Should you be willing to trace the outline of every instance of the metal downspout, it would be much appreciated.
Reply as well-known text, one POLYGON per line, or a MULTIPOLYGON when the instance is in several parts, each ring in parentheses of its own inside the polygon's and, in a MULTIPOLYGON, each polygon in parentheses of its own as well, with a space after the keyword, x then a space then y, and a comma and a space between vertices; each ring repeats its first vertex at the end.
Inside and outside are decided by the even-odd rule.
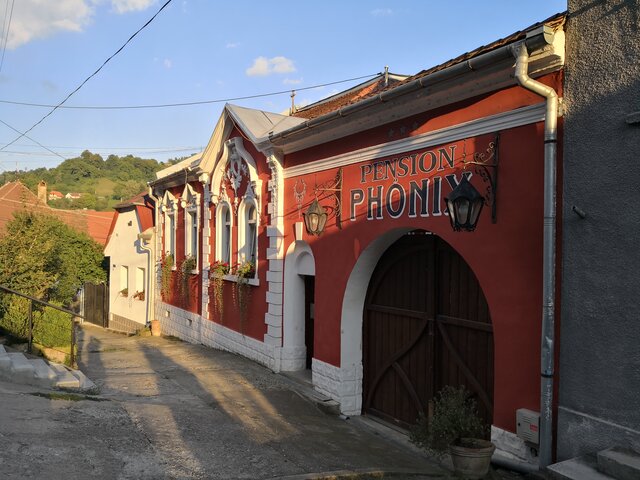
POLYGON ((149 293, 150 317, 149 321, 156 319, 156 307, 155 303, 156 293, 156 280, 157 276, 156 267, 156 257, 159 250, 157 244, 159 237, 156 233, 159 225, 159 200, 153 193, 153 189, 151 185, 148 185, 148 195, 154 203, 154 215, 153 236, 151 244, 150 258, 148 274, 149 280, 149 293))
POLYGON ((519 85, 541 96, 546 98, 546 109, 544 135, 544 216, 543 239, 543 294, 541 340, 541 383, 540 406, 540 440, 539 465, 542 470, 552 463, 553 391, 554 366, 555 298, 556 211, 556 165, 558 97, 554 89, 528 77, 528 66, 529 56, 525 44, 521 43, 513 46, 513 53, 516 59, 515 77, 519 85))

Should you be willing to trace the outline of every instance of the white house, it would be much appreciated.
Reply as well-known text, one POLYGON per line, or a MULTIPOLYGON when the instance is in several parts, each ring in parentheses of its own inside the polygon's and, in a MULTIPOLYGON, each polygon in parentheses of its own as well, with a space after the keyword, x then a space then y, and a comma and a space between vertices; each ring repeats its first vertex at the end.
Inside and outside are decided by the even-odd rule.
POLYGON ((151 248, 154 223, 154 203, 147 194, 140 194, 128 201, 117 205, 104 253, 110 260, 109 291, 109 328, 132 333, 142 328, 152 319, 153 311, 149 293, 153 291, 152 285, 154 268, 151 248))

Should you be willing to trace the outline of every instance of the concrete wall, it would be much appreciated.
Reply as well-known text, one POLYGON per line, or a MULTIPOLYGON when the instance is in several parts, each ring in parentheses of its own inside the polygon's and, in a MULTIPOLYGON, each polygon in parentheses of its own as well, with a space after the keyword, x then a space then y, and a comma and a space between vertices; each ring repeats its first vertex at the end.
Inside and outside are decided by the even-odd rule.
POLYGON ((560 383, 558 421, 558 460, 617 444, 640 446, 640 247, 640 124, 632 121, 633 114, 640 115, 640 2, 636 0, 569 0, 569 21, 567 31, 567 59, 565 93, 565 144, 564 148, 561 334, 560 341, 560 383), (587 214, 583 220, 571 210, 575 205, 587 214))

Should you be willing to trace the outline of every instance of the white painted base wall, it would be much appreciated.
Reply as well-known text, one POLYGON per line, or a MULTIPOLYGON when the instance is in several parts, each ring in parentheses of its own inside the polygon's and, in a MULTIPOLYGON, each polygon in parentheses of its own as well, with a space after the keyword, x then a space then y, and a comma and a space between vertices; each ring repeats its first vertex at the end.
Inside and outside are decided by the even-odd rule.
POLYGON ((316 390, 338 402, 340 405, 340 411, 345 415, 360 415, 362 407, 362 381, 363 373, 361 365, 346 369, 337 367, 313 358, 312 363, 312 382, 316 390))
POLYGON ((491 440, 496 446, 496 451, 500 457, 513 461, 526 463, 538 467, 538 458, 530 446, 523 440, 515 434, 492 425, 491 430, 491 440))
POLYGON ((157 317, 160 321, 162 333, 166 335, 172 335, 190 343, 201 344, 214 348, 239 354, 257 362, 277 372, 299 369, 300 361, 304 361, 306 350, 297 348, 285 348, 265 343, 203 318, 199 315, 159 301, 156 306, 157 317))

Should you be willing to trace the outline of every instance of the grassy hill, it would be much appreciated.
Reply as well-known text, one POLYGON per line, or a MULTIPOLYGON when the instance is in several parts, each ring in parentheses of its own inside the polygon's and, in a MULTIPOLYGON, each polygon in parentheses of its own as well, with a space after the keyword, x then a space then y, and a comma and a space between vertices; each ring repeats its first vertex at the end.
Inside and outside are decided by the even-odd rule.
POLYGON ((47 181, 48 191, 57 190, 64 194, 71 192, 81 193, 82 197, 77 200, 62 200, 50 201, 49 205, 55 208, 87 208, 99 210, 109 210, 116 204, 146 190, 146 183, 155 179, 155 172, 179 161, 186 157, 172 159, 164 163, 151 159, 144 159, 130 155, 122 157, 110 154, 106 159, 85 149, 79 157, 68 159, 52 169, 40 168, 28 171, 4 172, 0 174, 2 184, 9 181, 20 180, 37 194, 37 184, 42 180, 47 181))

